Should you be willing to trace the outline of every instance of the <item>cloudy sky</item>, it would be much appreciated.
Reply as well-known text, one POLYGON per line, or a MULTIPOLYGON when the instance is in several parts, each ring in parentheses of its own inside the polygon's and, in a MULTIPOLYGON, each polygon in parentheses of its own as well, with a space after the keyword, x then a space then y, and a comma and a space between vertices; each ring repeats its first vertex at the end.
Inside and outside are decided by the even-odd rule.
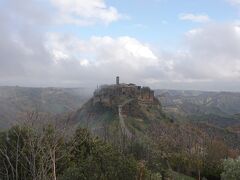
POLYGON ((113 83, 116 75, 120 75, 121 81, 134 83, 142 85, 147 85, 153 88, 176 89, 187 89, 240 91, 240 0, 146 0, 20 0, 0 0, 0 85, 40 86, 83 87, 95 87, 99 84, 113 83))

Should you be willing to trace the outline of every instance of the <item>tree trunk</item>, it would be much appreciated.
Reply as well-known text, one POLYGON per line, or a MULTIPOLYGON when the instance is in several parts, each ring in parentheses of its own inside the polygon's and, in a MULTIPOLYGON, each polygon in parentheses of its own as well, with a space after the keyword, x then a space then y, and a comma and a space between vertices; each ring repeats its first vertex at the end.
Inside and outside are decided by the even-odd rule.
POLYGON ((198 173, 198 180, 201 180, 201 173, 199 168, 198 173))
POLYGON ((56 173, 56 163, 55 150, 53 150, 52 154, 52 158, 53 172, 53 180, 57 180, 56 173))

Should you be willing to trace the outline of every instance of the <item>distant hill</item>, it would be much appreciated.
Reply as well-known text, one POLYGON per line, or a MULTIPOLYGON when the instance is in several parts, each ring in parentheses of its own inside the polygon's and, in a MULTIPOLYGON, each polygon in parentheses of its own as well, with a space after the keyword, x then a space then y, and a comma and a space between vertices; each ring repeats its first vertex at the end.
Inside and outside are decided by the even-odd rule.
POLYGON ((226 127, 240 124, 240 117, 235 114, 240 114, 240 93, 228 92, 212 92, 192 91, 170 90, 156 90, 155 92, 158 98, 161 102, 166 113, 175 119, 180 120, 187 120, 185 119, 191 120, 202 121, 222 127, 226 127))
MULTIPOLYGON (((173 119, 182 121, 185 120, 206 122, 221 127, 228 127, 231 129, 237 129, 232 126, 240 126, 240 93, 224 92, 208 92, 196 91, 162 90, 155 90, 155 95, 161 103, 162 108, 165 113, 173 119)), ((83 104, 89 100, 92 95, 92 90, 85 88, 39 88, 19 87, 0 87, 0 128, 8 127, 16 121, 23 113, 31 111, 36 111, 44 113, 60 114, 68 112, 74 112, 81 108, 83 104)))
POLYGON ((81 107, 88 99, 90 97, 90 93, 88 89, 80 88, 39 88, 17 87, 0 87, 0 128, 8 127, 14 123, 23 113, 32 111, 36 111, 40 113, 47 113, 56 114, 63 113, 71 111, 75 111, 81 107))

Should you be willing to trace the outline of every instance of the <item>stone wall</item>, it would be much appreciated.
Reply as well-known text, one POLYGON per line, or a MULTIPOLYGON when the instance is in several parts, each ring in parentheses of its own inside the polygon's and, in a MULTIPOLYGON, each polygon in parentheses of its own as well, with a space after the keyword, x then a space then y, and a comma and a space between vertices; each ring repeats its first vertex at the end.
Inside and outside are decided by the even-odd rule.
POLYGON ((130 98, 135 98, 142 102, 150 103, 154 101, 154 91, 152 91, 149 87, 145 87, 137 86, 134 84, 118 84, 120 85, 116 85, 102 86, 94 92, 94 96, 93 101, 94 104, 99 102, 111 106, 114 101, 114 99, 123 97, 130 98))
POLYGON ((141 92, 139 98, 139 100, 144 101, 152 102, 154 99, 154 91, 153 91, 148 87, 143 87, 142 89, 141 87, 141 92))

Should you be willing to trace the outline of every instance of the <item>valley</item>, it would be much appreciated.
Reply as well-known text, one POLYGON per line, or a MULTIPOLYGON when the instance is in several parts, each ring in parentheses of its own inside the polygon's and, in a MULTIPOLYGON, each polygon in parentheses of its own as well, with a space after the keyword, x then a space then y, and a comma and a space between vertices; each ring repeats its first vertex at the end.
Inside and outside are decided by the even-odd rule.
MULTIPOLYGON (((2 130, 17 126, 28 126, 25 120, 31 115, 30 122, 33 120, 29 128, 41 128, 48 124, 56 123, 54 133, 58 133, 58 130, 68 129, 67 133, 72 137, 75 131, 78 132, 80 128, 84 128, 83 132, 87 131, 91 134, 92 138, 99 138, 105 143, 109 144, 121 154, 126 156, 131 155, 136 159, 133 162, 145 169, 147 173, 145 178, 154 177, 156 180, 161 177, 190 179, 193 177, 198 177, 203 176, 209 179, 220 179, 223 166, 218 166, 225 157, 235 158, 239 154, 240 144, 240 118, 239 103, 240 93, 222 92, 185 91, 171 90, 152 90, 148 87, 143 87, 132 84, 128 84, 116 82, 116 84, 101 86, 93 92, 84 88, 34 88, 12 87, 0 87, 0 127, 2 130), (217 151, 220 146, 221 150, 217 151)), ((76 147, 73 143, 72 147, 76 147)), ((142 173, 138 171, 135 173, 142 173)))

